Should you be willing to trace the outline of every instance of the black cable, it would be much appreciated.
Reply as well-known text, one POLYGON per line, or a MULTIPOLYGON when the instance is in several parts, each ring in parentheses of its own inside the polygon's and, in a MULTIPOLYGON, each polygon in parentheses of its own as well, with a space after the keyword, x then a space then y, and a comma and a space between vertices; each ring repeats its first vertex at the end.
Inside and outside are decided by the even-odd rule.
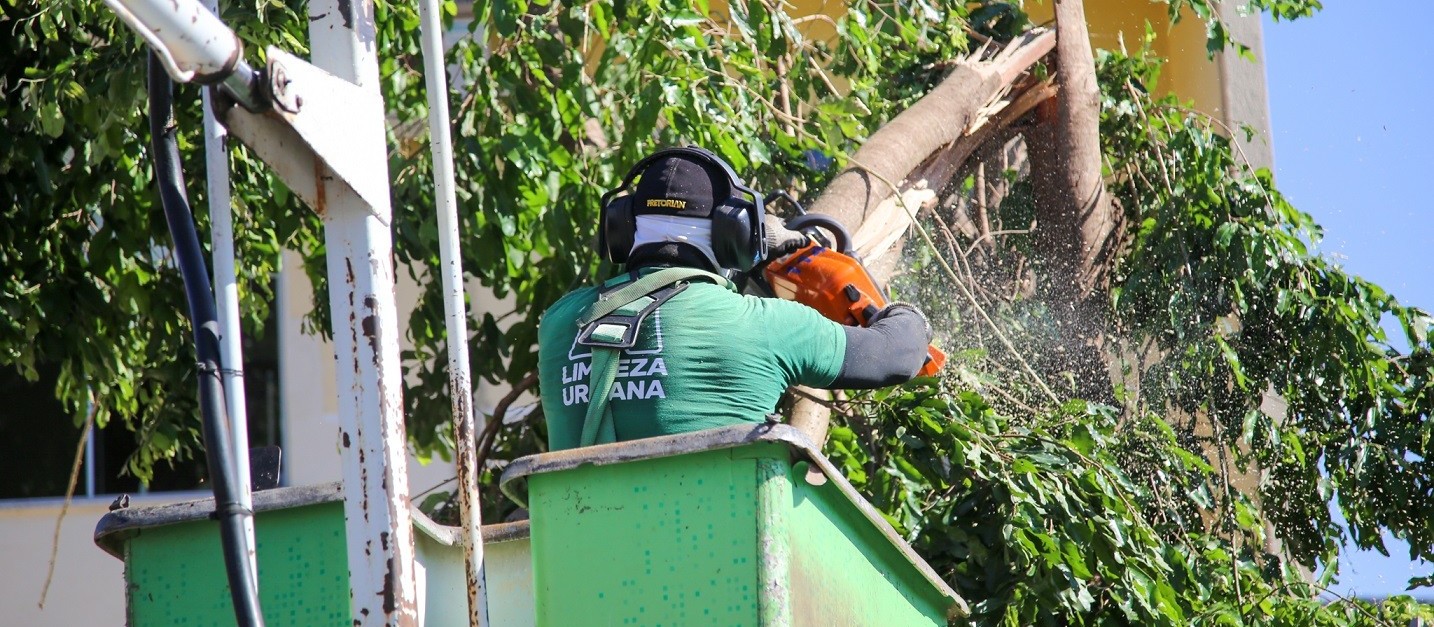
POLYGON ((246 555, 244 527, 252 513, 239 504, 240 480, 235 471, 236 466, 220 373, 222 369, 216 308, 207 270, 184 185, 173 119, 173 86, 158 55, 150 51, 148 66, 149 121, 156 182, 184 284, 195 339, 199 377, 199 395, 209 475, 215 496, 215 513, 219 523, 226 571, 238 625, 242 627, 262 627, 263 620, 257 593, 247 582, 258 580, 246 555))

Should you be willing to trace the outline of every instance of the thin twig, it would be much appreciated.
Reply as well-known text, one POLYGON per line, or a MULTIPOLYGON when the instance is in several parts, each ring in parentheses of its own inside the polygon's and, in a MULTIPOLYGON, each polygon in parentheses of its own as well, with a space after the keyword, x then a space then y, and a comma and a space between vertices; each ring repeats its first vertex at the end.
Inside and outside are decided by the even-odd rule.
POLYGON ((991 231, 982 235, 976 240, 971 243, 973 248, 984 239, 1002 235, 1015 235, 1030 234, 1033 229, 1008 229, 1006 230, 1001 230, 991 231))
MULTIPOLYGON (((1167 191, 1173 200, 1175 195, 1171 181, 1171 177, 1166 165, 1166 160, 1164 155, 1161 151, 1159 142, 1151 142, 1154 148, 1157 156, 1156 161, 1162 175, 1167 191)), ((1150 116, 1141 102, 1137 91, 1131 83, 1127 80, 1126 85, 1127 89, 1132 95, 1133 100, 1138 108, 1141 115, 1149 126, 1150 116)))
POLYGON ((1221 481, 1223 485, 1224 499, 1223 508, 1228 519, 1234 523, 1230 531, 1231 544, 1235 550, 1231 550, 1231 567, 1236 576, 1232 577, 1237 602, 1242 609, 1243 614, 1244 600, 1238 574, 1239 567, 1240 535, 1235 527, 1238 525, 1235 516, 1230 484, 1231 476, 1228 457, 1224 440, 1225 436, 1224 429, 1216 418, 1209 416, 1210 422, 1222 432, 1215 442, 1221 468, 1221 481))
POLYGON ((993 39, 977 31, 970 26, 969 23, 964 23, 962 29, 968 36, 984 46, 994 44, 993 39))
MULTIPOLYGON (((1241 605, 1241 615, 1242 619, 1248 616, 1249 612, 1259 607, 1263 602, 1276 594, 1301 586, 1312 588, 1323 594, 1328 594, 1334 597, 1340 602, 1356 609, 1363 613, 1378 624, 1388 625, 1390 627, 1399 627, 1398 623, 1385 620, 1358 604, 1357 600, 1352 600, 1318 583, 1301 581, 1299 582, 1288 582, 1273 587, 1268 591, 1257 601, 1251 604, 1248 611, 1241 605)), ((1215 605, 1192 618, 1192 623, 1197 623, 1206 616, 1218 610, 1219 606, 1215 605)), ((1238 570, 1234 575, 1238 578, 1238 570)))
MULTIPOLYGON (((950 227, 940 214, 938 203, 938 207, 929 212, 948 238, 948 246, 954 250, 953 256, 966 274, 970 281, 970 285, 977 286, 977 280, 969 265, 966 261, 969 251, 962 251, 961 247, 956 240, 950 227)), ((932 248, 939 254, 935 255, 940 258, 939 251, 933 244, 932 248)), ((914 215, 911 221, 916 224, 914 215)))
MULTIPOLYGON (((942 218, 939 211, 934 210, 930 213, 936 218, 939 227, 942 231, 947 240, 949 251, 953 259, 965 260, 967 252, 962 251, 957 239, 947 223, 942 218)), ((963 266, 963 268, 971 278, 974 285, 975 279, 968 266, 963 266)), ((959 323, 961 319, 959 312, 953 312, 956 316, 956 321, 959 323)))
MULTIPOLYGON (((828 89, 831 95, 837 96, 845 93, 836 87, 817 56, 808 46, 804 45, 802 49, 804 53, 808 58, 808 62, 816 75, 828 89)), ((849 101, 856 106, 864 115, 871 115, 872 113, 868 106, 859 98, 853 98, 849 101)))
MULTIPOLYGON (((709 74, 716 84, 733 86, 745 92, 765 105, 768 111, 785 123, 799 127, 803 127, 809 123, 806 119, 782 110, 780 106, 762 95, 745 81, 731 81, 731 77, 719 70, 708 67, 702 67, 704 71, 709 74)), ((654 81, 663 78, 654 74, 647 73, 654 81)))
MULTIPOLYGON (((985 168, 985 161, 977 163, 977 170, 975 179, 976 191, 976 209, 977 217, 976 224, 979 230, 980 235, 975 242, 980 242, 989 236, 991 229, 988 212, 988 205, 987 186, 985 168)), ((973 249, 976 247, 973 242, 973 249)))
POLYGON ((478 472, 482 471, 496 439, 496 433, 503 425, 506 414, 513 403, 525 392, 537 384, 539 374, 535 371, 530 373, 517 383, 496 405, 492 414, 479 437, 478 444, 478 450, 475 466, 478 472))
MULTIPOLYGON (((1239 142, 1235 139, 1235 132, 1225 122, 1206 113, 1184 107, 1165 104, 1156 104, 1156 108, 1164 108, 1195 115, 1203 118, 1208 122, 1218 125, 1228 133, 1232 144, 1245 165, 1252 173, 1257 169, 1239 142)), ((1261 185, 1261 190, 1272 210, 1275 203, 1265 186, 1261 185)))
POLYGON ((795 119, 792 110, 791 88, 788 76, 789 53, 777 58, 775 72, 778 83, 777 103, 787 120, 783 122, 784 129, 788 135, 795 135, 795 131, 790 120, 795 119))
POLYGON ((61 531, 63 521, 66 516, 77 485, 79 472, 84 456, 86 445, 91 433, 95 417, 98 410, 98 405, 92 402, 88 412, 76 450, 63 505, 56 519, 48 568, 38 603, 38 607, 43 611, 48 591, 52 581, 57 562, 61 531))
MULTIPOLYGON (((1005 347, 1019 362, 1033 381, 1048 397, 1053 405, 1058 405, 1060 400, 1035 371, 980 305, 971 291, 966 287, 946 260, 940 255, 934 256, 948 275, 968 299, 981 317, 1005 347)), ((889 187, 900 205, 908 214, 916 230, 933 250, 937 248, 929 233, 916 219, 916 214, 905 201, 896 185, 879 172, 849 157, 849 162, 854 166, 860 168, 889 187)))
POLYGON ((829 16, 821 13, 813 13, 815 14, 800 17, 796 17, 791 19, 792 24, 799 25, 811 21, 824 21, 828 23, 834 28, 839 28, 839 26, 835 20, 829 16))
POLYGON ((860 418, 862 417, 847 408, 852 404, 849 400, 840 402, 830 399, 825 399, 804 390, 797 386, 795 386, 789 389, 795 394, 824 406, 834 412, 842 415, 848 418, 860 418))
POLYGON ((416 499, 434 491, 435 490, 457 480, 457 476, 453 476, 438 483, 426 489, 414 494, 409 498, 416 499))
POLYGON ((1004 390, 999 386, 993 386, 986 388, 1002 396, 1008 402, 1025 411, 1034 416, 1040 414, 1037 410, 1016 399, 1014 395, 1004 390))

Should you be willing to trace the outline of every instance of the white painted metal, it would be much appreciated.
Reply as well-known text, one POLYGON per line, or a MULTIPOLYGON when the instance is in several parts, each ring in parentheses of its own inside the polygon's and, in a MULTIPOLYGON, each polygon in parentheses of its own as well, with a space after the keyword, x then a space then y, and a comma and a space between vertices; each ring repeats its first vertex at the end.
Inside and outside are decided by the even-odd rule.
MULTIPOLYGON (((225 395, 235 467, 233 471, 239 482, 238 503, 243 509, 252 511, 252 494, 250 489, 249 444, 246 400, 243 373, 242 335, 239 312, 239 302, 235 266, 233 220, 226 130, 216 120, 210 91, 205 89, 202 96, 207 192, 207 199, 211 220, 211 245, 213 281, 220 331, 221 379, 225 395)), ((243 522, 246 550, 251 572, 258 576, 253 517, 245 517, 243 522)), ((205 0, 205 8, 213 14, 218 15, 218 0, 205 0)), ((252 580, 249 587, 258 595, 258 581, 252 580)))
MULTIPOLYGON (((375 79, 371 86, 355 85, 342 75, 321 66, 314 65, 279 49, 271 47, 266 50, 271 74, 282 75, 282 80, 291 82, 285 87, 276 86, 277 97, 301 101, 296 112, 287 111, 280 105, 271 113, 285 120, 325 163, 365 200, 376 207, 389 203, 389 182, 387 177, 373 178, 370 159, 374 151, 387 153, 385 125, 367 123, 376 118, 383 121, 384 104, 375 79)), ((316 49, 313 56, 317 65, 320 52, 316 49)))
POLYGON ((169 74, 176 82, 186 82, 214 75, 222 75, 233 69, 240 59, 241 43, 235 34, 197 0, 103 0, 114 12, 143 38, 162 58, 169 74))
POLYGON ((467 316, 460 248, 451 129, 448 106, 448 84, 438 0, 419 0, 421 38, 429 113, 428 117, 440 243, 440 273, 443 287, 447 337, 449 389, 457 455, 457 473, 461 523, 464 534, 465 577, 469 626, 476 627, 486 625, 486 595, 483 586, 483 550, 478 482, 480 469, 476 468, 476 436, 467 345, 467 316))
POLYGON ((280 49, 271 46, 265 50, 272 82, 282 83, 274 87, 279 99, 291 102, 296 111, 285 110, 283 104, 258 114, 236 106, 220 112, 222 122, 231 133, 257 154, 309 206, 324 214, 324 196, 340 187, 372 207, 374 216, 389 224, 389 213, 378 209, 389 205, 389 182, 386 176, 374 177, 373 154, 387 154, 385 126, 371 122, 384 119, 384 106, 380 94, 373 89, 362 87, 280 49))
POLYGON ((328 166, 285 120, 273 113, 255 114, 234 106, 225 113, 222 121, 232 135, 240 140, 265 162, 304 203, 322 214, 321 203, 328 203, 328 195, 336 193, 341 189, 345 195, 362 199, 350 185, 328 166))
MULTIPOLYGON (((351 152, 362 152, 362 170, 354 175, 384 186, 382 196, 366 199, 348 191, 345 186, 327 185, 321 175, 315 183, 318 201, 313 207, 324 219, 341 422, 339 437, 343 455, 345 513, 353 625, 417 625, 413 528, 410 516, 393 271, 386 147, 362 140, 384 124, 381 108, 354 122, 357 126, 335 130, 352 133, 351 152)), ((313 64, 377 96, 379 90, 373 0, 311 0, 308 5, 313 64)), ((316 159, 312 165, 318 173, 327 167, 316 159)))
POLYGON ((280 98, 295 103, 297 111, 286 111, 282 105, 259 115, 235 107, 226 112, 223 121, 232 133, 257 152, 311 208, 318 202, 314 165, 316 156, 328 171, 322 178, 327 186, 341 181, 372 206, 388 205, 389 179, 372 177, 371 154, 386 151, 385 127, 367 122, 384 116, 383 100, 377 91, 359 87, 349 81, 277 48, 269 47, 266 51, 271 79, 280 98))

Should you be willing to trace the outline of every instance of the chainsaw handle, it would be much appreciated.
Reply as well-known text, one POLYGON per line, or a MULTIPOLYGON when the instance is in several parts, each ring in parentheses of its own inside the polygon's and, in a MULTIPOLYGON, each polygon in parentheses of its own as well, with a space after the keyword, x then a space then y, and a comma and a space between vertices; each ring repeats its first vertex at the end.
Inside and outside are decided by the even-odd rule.
POLYGON ((854 251, 851 244, 852 239, 850 233, 842 224, 832 217, 823 214, 808 213, 788 219, 786 225, 788 229, 795 231, 803 231, 814 228, 823 228, 833 235, 833 249, 846 255, 854 257, 854 251))
POLYGON ((764 204, 766 208, 770 210, 776 200, 784 200, 791 204, 795 209, 798 215, 806 215, 806 208, 793 196, 789 193, 783 190, 778 190, 768 194, 764 199, 764 204))

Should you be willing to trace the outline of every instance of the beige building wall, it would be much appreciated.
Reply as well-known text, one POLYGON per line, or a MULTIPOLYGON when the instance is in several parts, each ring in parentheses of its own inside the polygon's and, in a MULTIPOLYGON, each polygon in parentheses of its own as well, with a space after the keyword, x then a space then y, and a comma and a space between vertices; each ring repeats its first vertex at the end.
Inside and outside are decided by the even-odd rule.
MULTIPOLYGON (((1251 61, 1231 52, 1221 52, 1211 59, 1207 53, 1205 23, 1188 10, 1179 23, 1171 24, 1165 4, 1138 0, 1084 0, 1092 45, 1097 49, 1137 51, 1141 47, 1148 24, 1156 36, 1151 49, 1154 54, 1165 60, 1157 85, 1146 86, 1158 94, 1172 94, 1195 109, 1210 116, 1231 131, 1254 167, 1273 167, 1273 151, 1270 141, 1270 120, 1263 52, 1261 16, 1241 10, 1244 0, 1219 0, 1217 9, 1235 41, 1250 47, 1255 58, 1251 61), (1247 140, 1239 129, 1243 124, 1255 129, 1255 136, 1247 140)), ((1053 0, 1026 0, 1025 6, 1034 24, 1053 21, 1053 0)))
MULTIPOLYGON (((77 498, 72 502, 61 528, 55 572, 43 608, 38 606, 48 567, 56 521, 63 499, 32 499, 0 503, 0 553, 6 566, 0 572, 0 624, 30 627, 125 626, 123 563, 94 545, 92 538, 96 523, 106 514, 114 496, 110 495, 96 498, 77 498)), ((132 497, 131 506, 144 506, 205 497, 204 493, 176 492, 132 497)))
POLYGON ((1264 64, 1262 23, 1259 15, 1242 15, 1241 2, 1223 0, 1219 6, 1221 17, 1225 21, 1234 40, 1250 47, 1254 52, 1255 59, 1246 59, 1232 53, 1223 53, 1218 56, 1221 73, 1221 96, 1223 119, 1234 129, 1237 142, 1253 166, 1273 169, 1274 163, 1266 69, 1264 64), (1248 139, 1239 130, 1242 125, 1247 125, 1256 131, 1255 136, 1248 139))

